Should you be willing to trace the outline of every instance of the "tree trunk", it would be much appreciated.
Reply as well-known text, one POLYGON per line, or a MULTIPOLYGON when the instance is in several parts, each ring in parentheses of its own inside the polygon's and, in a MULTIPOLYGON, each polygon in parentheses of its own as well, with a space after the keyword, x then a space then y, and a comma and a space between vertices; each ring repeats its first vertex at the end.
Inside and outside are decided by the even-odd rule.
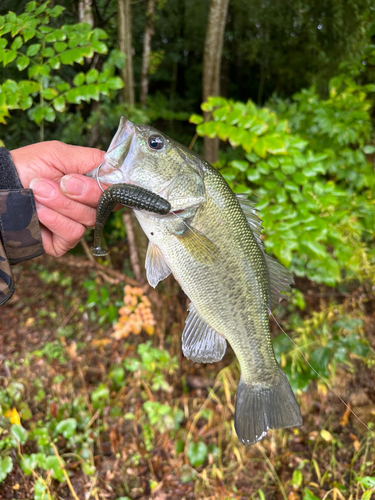
POLYGON ((92 0, 79 0, 79 22, 82 23, 87 22, 93 29, 94 25, 94 20, 92 8, 92 0))
POLYGON ((147 4, 146 13, 146 23, 144 35, 143 51, 142 64, 141 77, 140 100, 141 105, 145 108, 146 106, 148 91, 149 80, 148 76, 149 66, 151 47, 151 40, 154 33, 154 16, 155 0, 148 0, 147 4))
POLYGON ((124 82, 124 86, 122 90, 122 94, 124 102, 130 105, 134 105, 135 101, 134 94, 133 58, 133 56, 131 22, 131 5, 130 0, 118 0, 118 40, 119 48, 126 56, 124 69, 121 69, 121 75, 124 82))
MULTIPOLYGON (((220 93, 220 76, 222 52, 225 26, 229 0, 211 0, 208 19, 203 60, 203 80, 202 84, 203 90, 203 98, 204 102, 210 96, 218 96, 220 93)), ((219 138, 211 139, 204 137, 204 157, 210 163, 215 163, 218 159, 219 138)), ((205 119, 209 119, 209 114, 204 112, 205 119)))

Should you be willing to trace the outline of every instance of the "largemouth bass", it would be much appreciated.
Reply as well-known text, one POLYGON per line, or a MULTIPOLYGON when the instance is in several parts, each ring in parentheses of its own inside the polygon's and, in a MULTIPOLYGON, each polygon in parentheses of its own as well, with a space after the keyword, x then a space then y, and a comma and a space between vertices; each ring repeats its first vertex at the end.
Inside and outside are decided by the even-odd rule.
MULTIPOLYGON (((286 269, 266 254, 261 237, 261 222, 251 204, 244 198, 236 197, 220 173, 195 153, 149 126, 135 125, 123 118, 102 164, 99 179, 106 184, 125 183, 143 187, 170 202, 171 210, 167 215, 158 215, 136 209, 135 214, 149 241, 146 263, 147 279, 152 287, 172 273, 190 300, 189 311, 182 337, 182 348, 185 356, 196 362, 212 363, 223 358, 228 340, 238 359, 241 373, 235 406, 235 429, 242 444, 252 444, 263 438, 268 430, 302 425, 301 413, 287 378, 276 361, 272 346, 268 316, 281 297, 280 292, 289 290, 293 279, 286 269)), ((98 173, 95 169, 89 174, 95 178, 98 173)))

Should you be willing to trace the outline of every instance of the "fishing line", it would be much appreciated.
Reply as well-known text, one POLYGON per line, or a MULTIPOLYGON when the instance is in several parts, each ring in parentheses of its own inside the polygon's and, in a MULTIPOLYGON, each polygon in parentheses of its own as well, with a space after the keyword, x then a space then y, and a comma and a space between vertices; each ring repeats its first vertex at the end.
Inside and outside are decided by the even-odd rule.
MULTIPOLYGON (((342 398, 332 389, 324 379, 322 375, 313 367, 300 347, 296 343, 283 329, 270 309, 268 303, 267 305, 263 300, 263 304, 267 307, 270 312, 270 314, 281 331, 297 349, 307 364, 313 371, 327 386, 329 391, 341 401, 344 405, 358 420, 358 421, 362 423, 371 434, 375 434, 371 430, 360 418, 342 398)), ((172 211, 170 212, 177 218, 182 221, 185 226, 189 229, 194 238, 200 242, 205 247, 207 251, 216 262, 221 265, 227 275, 237 284, 239 284, 236 279, 225 267, 224 263, 215 256, 210 250, 205 243, 203 238, 200 238, 199 233, 196 233, 185 221, 182 217, 180 217, 172 211)), ((257 298, 255 294, 250 290, 248 290, 252 296, 257 298)))

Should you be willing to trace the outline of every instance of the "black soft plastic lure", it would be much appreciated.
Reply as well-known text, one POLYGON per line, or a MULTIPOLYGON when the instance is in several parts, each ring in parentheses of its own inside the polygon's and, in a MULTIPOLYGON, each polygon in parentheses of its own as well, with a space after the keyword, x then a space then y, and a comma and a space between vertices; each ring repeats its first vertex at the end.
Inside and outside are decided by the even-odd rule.
POLYGON ((94 245, 91 249, 94 256, 106 256, 108 252, 100 246, 104 226, 107 219, 114 208, 118 203, 131 208, 144 210, 158 214, 165 215, 169 213, 171 209, 170 203, 163 198, 141 187, 129 184, 119 183, 111 186, 104 190, 101 196, 97 207, 94 240, 94 245))

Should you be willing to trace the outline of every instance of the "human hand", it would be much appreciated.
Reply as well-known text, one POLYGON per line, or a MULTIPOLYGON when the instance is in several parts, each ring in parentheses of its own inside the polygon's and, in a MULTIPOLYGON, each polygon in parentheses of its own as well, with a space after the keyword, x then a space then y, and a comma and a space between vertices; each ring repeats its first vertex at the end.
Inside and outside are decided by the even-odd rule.
POLYGON ((47 254, 59 257, 75 246, 83 236, 87 226, 95 226, 96 212, 95 208, 101 195, 101 191, 95 180, 81 175, 88 172, 101 163, 105 152, 91 148, 67 145, 58 141, 49 141, 28 146, 11 151, 11 155, 23 187, 32 189, 36 203, 37 214, 40 223, 44 250, 47 254))

